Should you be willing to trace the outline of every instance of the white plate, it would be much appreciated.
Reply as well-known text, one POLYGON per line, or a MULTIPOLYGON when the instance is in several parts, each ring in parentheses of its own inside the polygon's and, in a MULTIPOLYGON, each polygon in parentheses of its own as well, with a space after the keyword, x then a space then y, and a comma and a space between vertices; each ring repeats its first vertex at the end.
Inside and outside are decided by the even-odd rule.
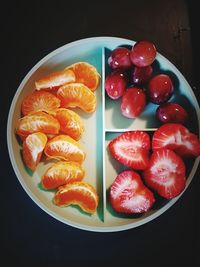
MULTIPOLYGON (((45 57, 34 66, 22 81, 14 97, 10 108, 7 127, 7 140, 9 153, 14 170, 19 181, 26 192, 39 207, 56 219, 66 224, 85 230, 104 232, 119 231, 136 227, 156 218, 164 212, 175 203, 182 194, 170 201, 159 200, 155 207, 151 211, 139 216, 121 216, 113 211, 110 206, 107 197, 107 192, 112 182, 118 173, 123 169, 112 162, 111 162, 106 149, 109 141, 115 137, 118 133, 134 129, 138 129, 150 132, 154 131, 158 127, 158 123, 155 119, 155 110, 157 106, 150 103, 140 117, 134 120, 130 120, 125 118, 120 114, 118 106, 119 102, 114 102, 106 97, 104 87, 106 71, 105 66, 109 52, 118 46, 125 45, 132 46, 135 42, 130 40, 112 37, 97 37, 84 39, 67 44, 57 49, 45 57), (86 159, 83 165, 86 171, 84 181, 91 183, 97 190, 100 200, 96 214, 88 215, 82 212, 77 207, 71 207, 61 208, 54 205, 52 199, 54 193, 42 190, 40 186, 40 178, 49 165, 42 161, 33 175, 28 172, 24 165, 21 155, 21 146, 16 137, 15 132, 16 122, 21 116, 20 111, 22 99, 27 95, 34 90, 34 82, 38 79, 46 74, 56 70, 61 69, 79 61, 86 61, 94 65, 97 69, 101 76, 101 82, 98 89, 95 93, 97 97, 97 108, 96 112, 90 115, 86 115, 82 112, 78 111, 84 122, 86 130, 80 142, 86 153, 86 159)), ((198 103, 189 84, 175 66, 164 57, 158 53, 155 61, 159 71, 170 72, 174 77, 176 81, 176 89, 173 97, 177 102, 186 103, 190 110, 196 117, 196 129, 199 130, 200 120, 198 103)), ((193 160, 189 167, 186 190, 194 176, 198 166, 199 158, 193 160)))

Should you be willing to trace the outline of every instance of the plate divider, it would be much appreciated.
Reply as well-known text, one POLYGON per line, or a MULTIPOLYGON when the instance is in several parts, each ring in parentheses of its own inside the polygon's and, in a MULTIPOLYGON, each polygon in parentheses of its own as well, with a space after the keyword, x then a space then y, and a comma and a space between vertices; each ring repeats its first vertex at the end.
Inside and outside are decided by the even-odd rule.
POLYGON ((102 47, 102 152, 103 176, 103 214, 104 220, 105 222, 106 212, 106 178, 105 161, 105 132, 106 134, 105 127, 105 89, 104 91, 105 83, 105 47, 102 47))
POLYGON ((135 128, 131 129, 122 128, 110 129, 106 129, 105 127, 105 132, 122 132, 135 131, 137 130, 147 132, 147 131, 152 132, 156 131, 158 128, 139 128, 133 129, 135 128))

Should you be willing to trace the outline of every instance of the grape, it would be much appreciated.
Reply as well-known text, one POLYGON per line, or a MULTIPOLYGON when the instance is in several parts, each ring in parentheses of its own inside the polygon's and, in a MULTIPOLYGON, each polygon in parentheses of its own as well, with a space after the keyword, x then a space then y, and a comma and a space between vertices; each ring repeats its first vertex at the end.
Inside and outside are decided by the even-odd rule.
POLYGON ((122 47, 118 47, 112 51, 111 55, 108 59, 108 65, 109 65, 111 69, 126 69, 131 67, 132 65, 130 58, 130 50, 126 48, 122 47))
POLYGON ((167 102, 169 103, 165 103, 159 106, 156 111, 156 116, 161 122, 166 123, 180 123, 184 124, 187 120, 188 118, 188 114, 184 108, 180 105, 176 103, 171 103, 167 102))
POLYGON ((146 104, 146 96, 143 90, 135 87, 131 87, 127 89, 122 98, 121 107, 121 111, 122 115, 128 118, 134 118, 138 117, 143 110, 146 104))
POLYGON ((135 44, 132 48, 130 54, 130 58, 133 64, 139 67, 145 67, 152 64, 155 59, 157 51, 156 52, 156 48, 153 43, 146 41, 140 41, 136 43, 135 44))
POLYGON ((151 65, 144 67, 139 67, 135 66, 135 67, 132 74, 133 83, 136 84, 143 84, 149 81, 152 75, 153 71, 153 69, 151 65))
POLYGON ((148 88, 148 92, 151 103, 152 102, 156 104, 161 104, 168 101, 173 93, 174 89, 174 87, 171 79, 168 75, 164 74, 159 74, 155 76, 149 81, 148 88))
POLYGON ((112 99, 119 99, 123 94, 126 88, 127 84, 126 77, 124 73, 118 70, 114 71, 108 75, 107 76, 105 82, 105 89, 106 91, 108 96, 112 99))

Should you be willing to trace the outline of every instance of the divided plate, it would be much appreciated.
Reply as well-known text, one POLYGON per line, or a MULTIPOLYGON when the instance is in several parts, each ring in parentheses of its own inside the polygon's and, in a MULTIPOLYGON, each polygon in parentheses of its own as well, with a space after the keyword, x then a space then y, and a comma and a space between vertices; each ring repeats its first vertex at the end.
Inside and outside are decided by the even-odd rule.
MULTIPOLYGON (((121 133, 130 130, 143 130, 151 134, 159 127, 159 123, 155 118, 155 111, 158 105, 148 104, 141 116, 133 120, 123 117, 120 112, 120 100, 114 101, 107 97, 104 90, 105 78, 109 71, 107 64, 107 60, 111 50, 119 46, 132 46, 135 42, 130 40, 112 37, 96 37, 84 39, 70 43, 59 48, 46 56, 33 67, 23 80, 16 92, 11 105, 8 119, 7 130, 7 140, 9 153, 14 170, 19 181, 26 192, 39 207, 56 219, 64 223, 81 229, 102 232, 120 231, 136 227, 148 222, 160 215, 176 202, 183 193, 177 197, 169 201, 158 199, 152 210, 144 214, 128 216, 115 213, 110 206, 108 198, 108 190, 116 175, 122 171, 124 168, 110 157, 107 148, 108 142, 121 133), (97 108, 95 113, 88 114, 76 109, 85 124, 85 132, 79 142, 86 154, 86 158, 83 165, 86 172, 84 180, 94 186, 97 190, 99 197, 99 204, 96 214, 90 215, 83 212, 78 208, 73 206, 62 208, 55 206, 52 201, 54 192, 43 190, 40 185, 41 177, 45 171, 52 163, 41 162, 34 173, 30 173, 24 165, 21 155, 21 147, 15 134, 16 121, 21 117, 21 103, 25 96, 31 93, 34 89, 34 81, 51 72, 61 69, 79 61, 85 61, 94 65, 97 69, 101 76, 99 87, 95 93, 97 97, 97 108)), ((171 100, 186 106, 193 119, 190 126, 195 132, 199 132, 200 123, 199 108, 198 103, 189 84, 175 66, 164 57, 158 53, 154 65, 154 71, 169 73, 175 82, 175 92, 171 100)), ((188 187, 197 169, 199 162, 199 158, 188 162, 187 171, 187 185, 185 189, 188 187)))

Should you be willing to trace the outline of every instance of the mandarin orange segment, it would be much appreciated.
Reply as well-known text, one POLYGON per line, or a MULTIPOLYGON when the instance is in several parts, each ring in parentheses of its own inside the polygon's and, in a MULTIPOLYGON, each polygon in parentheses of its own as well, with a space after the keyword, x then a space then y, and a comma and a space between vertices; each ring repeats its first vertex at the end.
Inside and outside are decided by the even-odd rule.
POLYGON ((77 84, 78 83, 82 83, 87 86, 90 90, 95 91, 97 88, 99 84, 99 80, 100 76, 96 68, 92 65, 86 62, 78 62, 76 63, 75 63, 66 68, 67 69, 72 69, 75 74, 77 84))
POLYGON ((68 109, 63 108, 59 108, 57 111, 55 116, 58 121, 59 121, 60 125, 60 130, 64 133, 65 133, 71 137, 76 140, 78 140, 80 139, 82 134, 84 131, 84 125, 79 115, 73 111, 68 109))
POLYGON ((35 84, 36 90, 46 89, 51 90, 57 88, 62 85, 68 83, 75 82, 75 75, 73 71, 74 70, 67 69, 63 69, 65 70, 58 71, 51 73, 36 81, 35 84))
POLYGON ((96 211, 98 204, 99 199, 96 191, 94 187, 91 185, 85 182, 76 182, 68 184, 61 186, 54 196, 54 203, 58 206, 64 207, 73 204, 77 205, 84 211, 88 213, 93 213, 96 211))
POLYGON ((51 115, 41 111, 39 111, 25 116, 18 120, 18 123, 16 129, 16 133, 24 140, 25 137, 30 134, 36 132, 41 132, 47 134, 58 134, 60 129, 60 125, 57 119, 55 118, 51 115))
POLYGON ((84 171, 80 164, 76 162, 72 162, 60 161, 56 163, 55 163, 49 168, 47 170, 44 174, 42 178, 42 186, 46 189, 53 189, 65 184, 83 180, 84 175, 84 171))
POLYGON ((68 161, 73 161, 81 163, 85 158, 85 154, 81 148, 79 143, 77 142, 69 136, 67 135, 59 135, 53 138, 48 141, 45 147, 44 152, 47 157, 52 158, 68 161))
POLYGON ((24 162, 28 168, 29 167, 33 172, 35 170, 40 161, 42 153, 46 144, 47 140, 47 139, 46 135, 40 132, 36 132, 38 133, 35 133, 28 135, 23 143, 23 147, 22 154, 24 162))
POLYGON ((95 95, 88 87, 81 83, 71 83, 62 86, 58 89, 57 94, 61 101, 61 107, 66 107, 64 108, 70 107, 72 108, 77 107, 81 108, 84 111, 90 113, 95 111, 96 107, 96 97, 95 95))
POLYGON ((60 102, 59 98, 54 95, 53 94, 46 91, 34 91, 34 92, 30 94, 24 99, 22 103, 21 108, 22 113, 24 116, 38 111, 44 111, 51 114, 55 114, 55 112, 60 106, 60 102))

